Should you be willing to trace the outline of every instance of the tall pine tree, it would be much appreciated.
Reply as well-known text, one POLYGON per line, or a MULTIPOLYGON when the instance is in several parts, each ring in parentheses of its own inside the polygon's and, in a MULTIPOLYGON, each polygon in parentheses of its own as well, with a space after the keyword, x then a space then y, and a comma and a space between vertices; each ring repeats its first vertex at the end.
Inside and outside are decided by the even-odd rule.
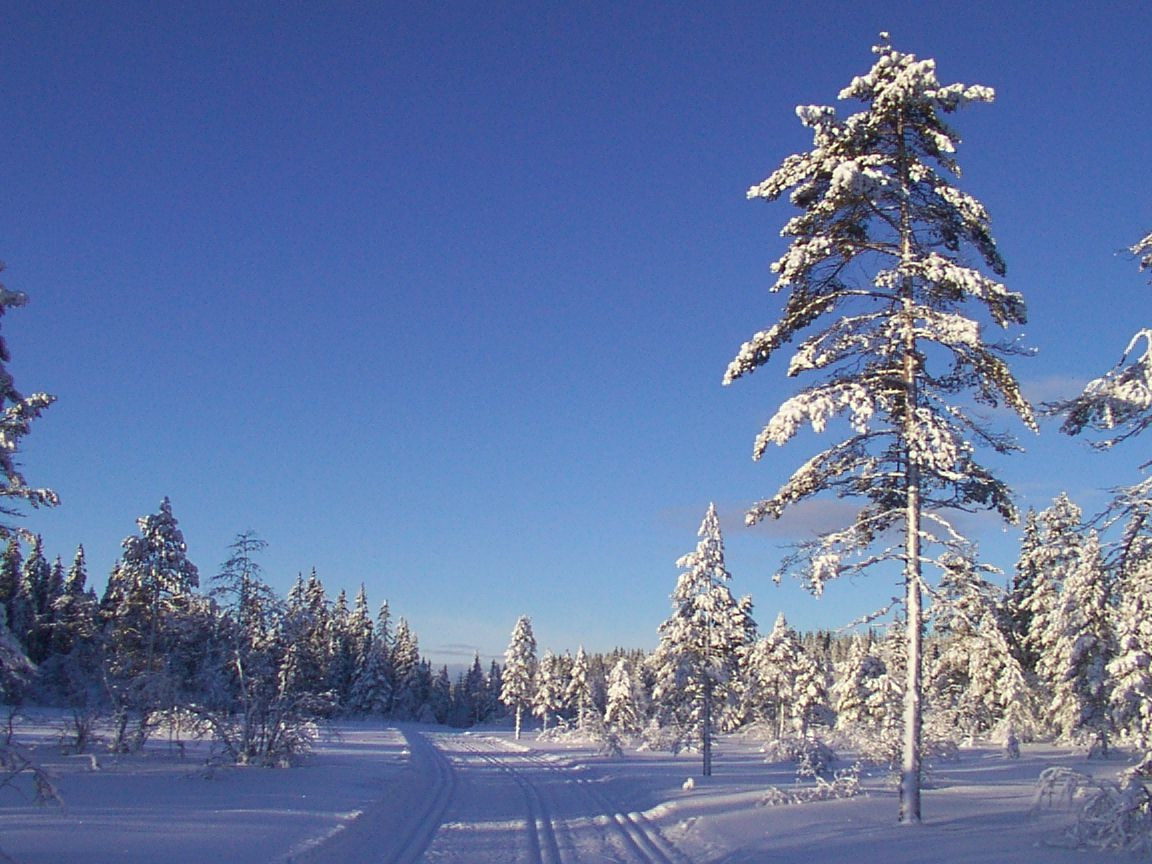
POLYGON ((891 558, 902 562, 904 571, 907 672, 900 805, 901 821, 920 822, 922 648, 925 545, 937 540, 959 552, 947 510, 989 508, 1014 521, 1017 512, 1005 485, 975 459, 975 444, 1003 453, 1016 449, 1011 437, 990 428, 964 407, 972 402, 1006 406, 1034 428, 1032 413, 1004 359, 1014 349, 984 340, 984 322, 1004 327, 1025 322, 1024 300, 997 280, 1006 270, 992 238, 984 206, 950 182, 960 171, 952 155, 958 138, 942 117, 970 103, 993 101, 990 87, 939 84, 934 62, 896 51, 883 33, 871 71, 854 79, 839 97, 863 102, 865 109, 841 120, 831 106, 800 106, 796 114, 814 132, 813 150, 789 157, 767 180, 749 189, 748 197, 773 201, 790 192, 790 202, 801 210, 781 231, 793 242, 772 268, 779 276, 772 290, 790 292, 780 320, 745 343, 724 376, 727 384, 763 366, 788 343, 800 337, 787 374, 813 373, 818 380, 782 405, 756 440, 754 455, 758 459, 770 444, 783 445, 806 423, 819 433, 838 415, 848 418, 849 435, 806 462, 774 496, 753 506, 748 522, 780 516, 788 506, 824 491, 863 498, 864 505, 851 525, 802 544, 782 569, 802 573, 817 593, 828 580, 891 558), (902 534, 903 548, 874 549, 892 529, 902 534), (966 262, 981 259, 992 277, 966 262))

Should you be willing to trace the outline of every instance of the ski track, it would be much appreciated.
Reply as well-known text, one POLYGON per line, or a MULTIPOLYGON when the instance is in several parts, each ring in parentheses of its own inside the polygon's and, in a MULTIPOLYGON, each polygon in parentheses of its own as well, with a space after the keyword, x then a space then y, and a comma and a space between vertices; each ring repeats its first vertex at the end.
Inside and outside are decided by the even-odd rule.
MULTIPOLYGON (((642 813, 623 813, 607 795, 586 777, 569 767, 558 764, 553 760, 531 751, 526 752, 516 751, 515 755, 533 769, 530 773, 514 767, 509 761, 488 753, 483 753, 484 758, 511 774, 530 799, 529 808, 533 811, 533 800, 548 822, 549 811, 531 777, 544 775, 558 782, 548 784, 560 788, 577 788, 584 800, 592 804, 589 813, 604 817, 604 824, 619 841, 619 848, 636 864, 691 864, 688 858, 678 851, 642 813)), ((549 853, 557 855, 555 859, 544 857, 540 864, 564 864, 555 841, 555 826, 549 823, 546 836, 550 839, 549 853)), ((504 749, 506 745, 498 739, 486 739, 504 749)), ((579 861, 580 855, 577 849, 573 860, 579 861)))
POLYGON ((471 742, 466 742, 463 747, 465 751, 478 756, 511 777, 524 794, 528 810, 525 821, 529 844, 529 856, 532 864, 563 864, 564 860, 557 841, 553 817, 540 793, 529 777, 506 761, 491 753, 482 750, 471 742))
MULTIPOLYGON (((425 732, 404 727, 416 786, 409 789, 414 807, 400 829, 389 838, 375 807, 368 807, 346 830, 342 825, 292 861, 326 864, 331 861, 356 859, 394 864, 418 864, 432 860, 454 860, 469 851, 459 838, 438 840, 455 805, 463 806, 467 813, 469 803, 501 792, 492 783, 492 776, 502 776, 512 781, 523 797, 524 815, 513 824, 522 823, 528 864, 574 864, 609 861, 619 864, 692 864, 642 813, 625 813, 582 769, 533 750, 516 748, 497 738, 425 732), (487 770, 470 772, 469 765, 495 769, 496 775, 487 770)), ((508 860, 520 857, 507 848, 508 860)))
POLYGON ((415 821, 414 827, 394 850, 389 860, 393 864, 418 864, 443 823, 445 814, 456 790, 457 780, 455 770, 449 760, 437 745, 423 734, 406 728, 403 733, 408 743, 413 762, 423 762, 431 765, 432 770, 427 772, 431 780, 431 786, 425 799, 426 803, 415 821))

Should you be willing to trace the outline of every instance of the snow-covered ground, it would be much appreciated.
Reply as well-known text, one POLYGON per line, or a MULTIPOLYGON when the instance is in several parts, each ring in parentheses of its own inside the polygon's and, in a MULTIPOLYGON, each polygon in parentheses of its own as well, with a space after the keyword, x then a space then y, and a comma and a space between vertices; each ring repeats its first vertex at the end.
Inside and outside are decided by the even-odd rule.
POLYGON ((206 745, 157 739, 139 756, 62 756, 51 722, 24 726, 18 737, 51 774, 63 806, 35 804, 26 780, 0 791, 0 850, 21 864, 268 862, 315 864, 366 862, 532 862, 619 862, 661 864, 764 862, 768 864, 960 862, 1076 862, 1082 864, 1136 860, 1134 855, 1061 848, 1060 831, 1070 818, 1067 808, 1034 809, 1034 781, 1044 767, 1057 764, 1109 775, 1124 767, 1121 761, 1101 763, 1046 746, 1025 746, 1020 760, 1008 760, 993 748, 962 749, 959 759, 934 766, 924 797, 924 825, 897 826, 895 793, 881 774, 863 776, 864 796, 781 806, 764 805, 768 786, 793 787, 793 766, 765 763, 754 740, 733 736, 719 741, 713 777, 700 778, 696 756, 627 751, 622 757, 599 757, 591 747, 536 741, 534 734, 517 743, 505 729, 457 733, 429 727, 344 723, 298 768, 272 769, 209 766, 206 745))

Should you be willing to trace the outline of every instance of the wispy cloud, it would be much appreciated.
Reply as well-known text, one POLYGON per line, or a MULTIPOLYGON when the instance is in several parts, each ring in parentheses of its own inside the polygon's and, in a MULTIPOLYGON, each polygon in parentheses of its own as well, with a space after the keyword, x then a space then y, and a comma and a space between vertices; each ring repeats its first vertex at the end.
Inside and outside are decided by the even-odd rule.
POLYGON ((481 653, 479 647, 474 645, 463 643, 446 643, 431 647, 431 653, 441 657, 458 657, 471 661, 476 654, 481 653))

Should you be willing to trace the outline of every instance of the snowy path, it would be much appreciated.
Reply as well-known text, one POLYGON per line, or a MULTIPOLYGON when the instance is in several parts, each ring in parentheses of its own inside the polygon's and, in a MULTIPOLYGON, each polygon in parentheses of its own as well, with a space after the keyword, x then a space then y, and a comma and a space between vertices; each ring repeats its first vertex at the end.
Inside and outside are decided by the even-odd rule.
MULTIPOLYGON (((586 770, 497 739, 461 735, 441 737, 440 744, 448 750, 466 782, 462 784, 469 792, 458 802, 457 815, 482 814, 497 802, 508 808, 520 807, 519 819, 513 819, 501 860, 526 861, 532 864, 567 864, 584 861, 605 861, 632 864, 683 864, 687 861, 642 814, 624 812, 586 770)), ((460 821, 458 833, 451 824, 429 851, 429 861, 476 861, 475 826, 460 821)))
POLYGON ((380 801, 363 809, 353 821, 291 859, 296 864, 323 864, 354 861, 402 864, 498 861, 507 864, 576 864, 580 862, 618 862, 622 864, 689 864, 642 814, 624 812, 587 770, 495 738, 404 729, 410 755, 409 767, 380 801))

